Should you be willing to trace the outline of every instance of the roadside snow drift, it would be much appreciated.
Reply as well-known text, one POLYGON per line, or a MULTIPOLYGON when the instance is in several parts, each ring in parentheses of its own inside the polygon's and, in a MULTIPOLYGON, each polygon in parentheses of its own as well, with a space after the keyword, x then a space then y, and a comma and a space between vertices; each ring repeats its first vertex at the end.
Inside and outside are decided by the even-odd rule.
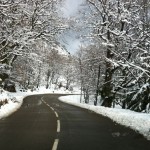
POLYGON ((1 100, 6 99, 8 100, 8 104, 7 102, 6 104, 1 106, 0 111, 0 119, 7 117, 13 113, 17 110, 19 109, 22 104, 24 96, 22 95, 24 94, 20 94, 20 97, 18 94, 14 93, 8 94, 9 93, 5 93, 1 95, 0 98, 1 100))

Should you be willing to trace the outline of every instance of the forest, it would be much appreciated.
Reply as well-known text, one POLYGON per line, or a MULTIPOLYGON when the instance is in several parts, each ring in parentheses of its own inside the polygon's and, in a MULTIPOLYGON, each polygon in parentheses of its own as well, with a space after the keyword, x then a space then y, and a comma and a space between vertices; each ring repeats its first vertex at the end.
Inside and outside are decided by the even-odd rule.
POLYGON ((17 84, 25 89, 35 89, 42 85, 44 85, 48 90, 53 82, 57 87, 65 86, 66 89, 72 90, 75 83, 76 84, 84 97, 85 103, 89 103, 90 95, 94 95, 94 105, 98 105, 99 102, 101 106, 110 107, 114 107, 119 104, 124 109, 128 109, 140 112, 148 112, 150 109, 150 5, 149 0, 85 0, 80 8, 79 14, 71 18, 64 18, 61 14, 61 8, 63 5, 63 0, 1 0, 0 3, 0 73, 0 87, 9 91, 15 91, 15 85, 17 84), (75 54, 73 55, 68 52, 65 47, 60 41, 60 37, 61 37, 71 30, 76 32, 82 43, 75 54), (63 76, 67 84, 63 85, 60 81, 63 76))

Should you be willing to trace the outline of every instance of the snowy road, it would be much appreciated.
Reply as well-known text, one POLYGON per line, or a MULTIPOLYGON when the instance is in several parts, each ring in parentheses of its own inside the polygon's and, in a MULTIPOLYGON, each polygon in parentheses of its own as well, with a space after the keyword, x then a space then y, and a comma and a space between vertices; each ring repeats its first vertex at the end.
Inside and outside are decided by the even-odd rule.
POLYGON ((0 120, 0 149, 5 150, 62 150, 114 150, 143 150, 141 149, 148 150, 150 145, 150 142, 145 139, 140 135, 129 129, 119 125, 113 122, 109 119, 96 114, 90 111, 66 104, 57 100, 60 95, 38 95, 36 96, 30 96, 25 99, 23 104, 21 108, 15 113, 9 117, 2 120, 0 120))

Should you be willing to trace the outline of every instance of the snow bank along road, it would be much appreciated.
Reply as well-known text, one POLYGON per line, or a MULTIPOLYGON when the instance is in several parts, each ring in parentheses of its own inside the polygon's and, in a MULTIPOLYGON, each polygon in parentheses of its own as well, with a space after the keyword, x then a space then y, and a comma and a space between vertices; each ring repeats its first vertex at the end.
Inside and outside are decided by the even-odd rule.
POLYGON ((22 106, 19 110, 9 117, 2 120, 0 120, 0 149, 5 150, 58 150, 120 150, 149 150, 150 142, 143 138, 140 134, 136 133, 130 129, 117 124, 113 122, 109 119, 94 113, 90 111, 63 103, 58 101, 58 97, 63 95, 51 95, 39 95, 29 96, 25 98, 22 106))

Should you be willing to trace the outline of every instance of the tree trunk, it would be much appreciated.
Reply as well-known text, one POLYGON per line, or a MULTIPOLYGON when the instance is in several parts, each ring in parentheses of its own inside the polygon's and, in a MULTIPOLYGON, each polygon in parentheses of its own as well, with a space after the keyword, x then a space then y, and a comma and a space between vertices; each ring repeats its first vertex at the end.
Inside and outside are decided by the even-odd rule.
POLYGON ((97 84, 95 98, 94 104, 96 107, 97 104, 99 91, 99 84, 100 80, 99 82, 100 76, 100 64, 98 70, 98 75, 97 84))
MULTIPOLYGON (((111 91, 112 93, 112 83, 111 85, 112 79, 112 74, 113 76, 112 70, 112 66, 111 61, 110 63, 107 59, 106 61, 106 66, 105 77, 105 81, 102 89, 102 93, 101 96, 103 100, 102 106, 109 107, 113 106, 112 105, 112 100, 113 102, 112 97, 113 97, 111 91)), ((113 56, 111 52, 111 47, 109 46, 107 46, 107 51, 106 58, 108 59, 112 59, 112 55, 113 56)), ((107 39, 110 40, 110 33, 108 29, 107 34, 107 39)))
POLYGON ((41 62, 39 65, 39 71, 37 84, 37 88, 39 88, 40 84, 41 72, 41 62))
POLYGON ((50 75, 50 71, 48 69, 47 76, 47 80, 46 89, 50 88, 49 87, 49 83, 50 75))

